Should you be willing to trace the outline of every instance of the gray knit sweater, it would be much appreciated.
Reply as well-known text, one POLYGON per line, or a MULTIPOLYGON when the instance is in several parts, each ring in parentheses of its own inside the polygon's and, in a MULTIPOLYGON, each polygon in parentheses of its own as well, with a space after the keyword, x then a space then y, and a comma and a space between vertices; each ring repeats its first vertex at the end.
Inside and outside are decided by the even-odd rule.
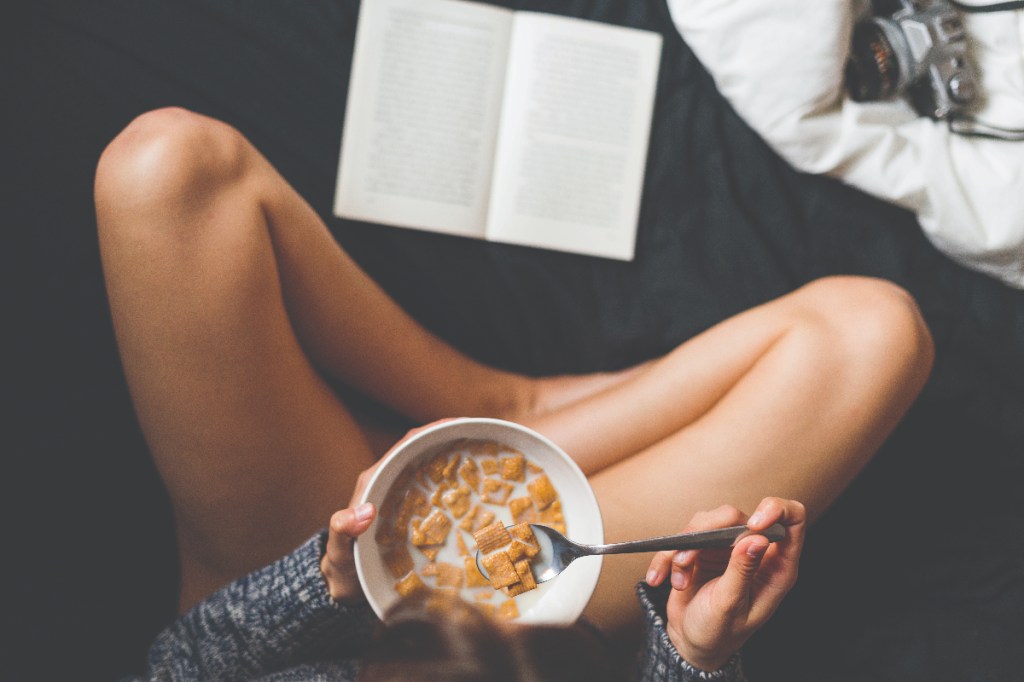
MULTIPOLYGON (((368 606, 343 606, 331 600, 319 567, 327 535, 319 534, 287 556, 228 585, 185 614, 159 635, 149 651, 147 674, 130 680, 235 680, 352 682, 359 671, 359 654, 368 644, 377 619, 368 606)), ((702 680, 745 682, 738 655, 723 668, 711 674, 695 670, 680 658, 666 634, 663 615, 659 613, 653 591, 643 584, 637 589, 645 614, 647 637, 640 668, 642 682, 695 682, 702 680)))

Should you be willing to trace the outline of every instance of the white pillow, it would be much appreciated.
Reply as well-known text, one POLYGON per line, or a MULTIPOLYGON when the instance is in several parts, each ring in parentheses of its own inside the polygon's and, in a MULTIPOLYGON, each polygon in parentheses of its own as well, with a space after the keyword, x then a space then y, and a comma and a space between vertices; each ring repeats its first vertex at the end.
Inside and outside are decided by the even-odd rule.
MULTIPOLYGON (((854 21, 868 9, 867 0, 667 0, 676 26, 738 113, 782 156, 800 171, 832 175, 855 187, 914 211, 925 233, 936 246, 963 265, 990 274, 1015 287, 1024 288, 1024 142, 1011 142, 953 134, 945 123, 919 117, 906 102, 856 103, 844 91, 843 74, 854 21)), ((971 55, 979 66, 985 98, 976 116, 984 122, 1008 128, 1024 128, 1024 10, 966 16, 971 55)))

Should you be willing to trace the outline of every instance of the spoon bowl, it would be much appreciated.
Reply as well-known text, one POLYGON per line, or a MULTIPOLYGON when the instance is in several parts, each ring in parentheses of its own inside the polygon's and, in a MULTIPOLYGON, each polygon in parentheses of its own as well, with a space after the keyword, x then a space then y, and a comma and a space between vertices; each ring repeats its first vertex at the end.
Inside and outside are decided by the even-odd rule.
MULTIPOLYGON (((761 532, 752 531, 744 525, 704 531, 698 531, 627 542, 591 545, 574 542, 553 528, 537 524, 529 524, 537 540, 540 550, 531 562, 536 583, 543 583, 557 576, 575 560, 585 556, 632 553, 672 550, 678 551, 696 549, 732 547, 740 538, 753 534, 762 535, 773 543, 785 537, 785 528, 777 523, 761 532)), ((488 573, 483 565, 481 551, 476 552, 477 568, 483 576, 489 579, 488 573)))

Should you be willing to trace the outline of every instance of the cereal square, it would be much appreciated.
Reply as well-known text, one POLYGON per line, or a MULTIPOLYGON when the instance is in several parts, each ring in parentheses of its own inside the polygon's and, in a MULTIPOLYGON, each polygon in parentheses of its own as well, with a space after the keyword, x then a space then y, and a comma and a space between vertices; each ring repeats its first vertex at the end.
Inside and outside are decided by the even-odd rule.
POLYGON ((519 617, 519 612, 516 604, 514 600, 511 599, 507 600, 497 607, 495 615, 500 618, 509 619, 513 619, 519 617))
POLYGON ((457 549, 460 556, 469 556, 470 552, 461 533, 456 532, 457 549))
POLYGON ((555 501, 546 509, 539 513, 539 523, 553 528, 563 533, 566 533, 566 525, 560 501, 555 501))
POLYGON ((437 570, 437 576, 436 585, 440 587, 450 587, 458 589, 463 588, 464 578, 463 568, 446 562, 439 562, 436 564, 437 570))
POLYGON ((471 489, 466 484, 456 489, 447 491, 442 497, 443 503, 451 512, 453 517, 457 519, 466 515, 472 503, 471 498, 471 489))
POLYGON ((457 481, 457 474, 458 468, 461 462, 461 456, 456 453, 445 466, 442 471, 443 478, 453 484, 457 481))
POLYGON ((481 479, 479 467, 472 458, 466 458, 460 468, 459 473, 463 481, 474 491, 478 491, 481 479))
POLYGON ((508 552, 511 560, 514 562, 524 559, 532 559, 540 552, 537 546, 529 544, 517 539, 513 539, 512 543, 509 545, 508 552))
MULTIPOLYGON (((463 558, 464 564, 464 570, 466 582, 466 586, 471 588, 478 587, 489 587, 490 583, 484 575, 478 569, 475 557, 471 556, 467 556, 463 558)), ((494 591, 487 591, 488 597, 494 591)))
POLYGON ((427 515, 430 511, 430 503, 425 493, 417 487, 411 487, 402 502, 402 511, 403 515, 407 513, 422 517, 427 515))
POLYGON ((533 575, 529 561, 525 560, 515 561, 514 565, 521 582, 526 588, 527 591, 536 589, 538 585, 533 575))
POLYGON ((525 480, 525 457, 521 454, 517 454, 510 457, 505 457, 500 460, 502 477, 506 480, 517 481, 521 482, 525 480))
POLYGON ((421 523, 413 534, 413 543, 418 546, 427 545, 443 545, 452 526, 452 522, 447 515, 435 508, 421 523), (416 542, 418 535, 422 536, 422 541, 416 542))
POLYGON ((488 478, 483 481, 483 487, 481 497, 483 501, 490 504, 505 505, 514 488, 512 484, 495 479, 488 478))
POLYGON ((473 533, 490 524, 494 521, 495 516, 494 512, 486 509, 478 504, 470 514, 463 518, 460 524, 460 528, 468 532, 473 533))
POLYGON ((395 589, 401 596, 406 597, 423 590, 429 589, 417 574, 413 572, 408 574, 407 576, 395 584, 395 589))
POLYGON ((446 481, 441 481, 431 496, 431 504, 436 507, 443 508, 443 500, 442 500, 444 493, 448 491, 450 487, 449 483, 446 481))
POLYGON ((519 540, 525 543, 538 547, 539 545, 537 538, 529 524, 530 523, 519 523, 507 529, 511 537, 519 540))
POLYGON ((552 504, 557 498, 557 493, 546 475, 541 475, 528 483, 527 488, 532 499, 538 510, 544 510, 552 504))
POLYGON ((523 496, 509 500, 508 504, 514 523, 532 522, 536 520, 536 515, 532 500, 530 497, 523 496))
POLYGON ((442 452, 434 456, 425 466, 423 470, 428 478, 435 484, 440 483, 444 478, 444 471, 448 463, 448 453, 442 452))
POLYGON ((511 537, 501 521, 497 521, 476 531, 474 534, 478 549, 483 553, 487 554, 506 546, 511 542, 511 537))
POLYGON ((504 551, 498 551, 484 557, 482 560, 483 565, 488 574, 491 585, 496 589, 514 584, 521 581, 516 570, 509 557, 508 553, 504 551))
POLYGON ((510 597, 516 597, 530 590, 520 581, 501 588, 501 591, 506 595, 510 597))

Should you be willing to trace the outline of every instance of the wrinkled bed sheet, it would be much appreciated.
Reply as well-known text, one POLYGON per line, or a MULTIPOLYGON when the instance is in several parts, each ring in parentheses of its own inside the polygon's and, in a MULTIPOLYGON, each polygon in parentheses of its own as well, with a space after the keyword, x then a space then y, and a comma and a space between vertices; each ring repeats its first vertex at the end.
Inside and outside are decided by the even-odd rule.
POLYGON ((147 1, 62 2, 42 0, 24 4, 0 30, 20 67, 8 74, 4 152, 12 302, 14 348, 7 373, 11 444, 6 450, 5 545, 4 667, 54 678, 113 677, 138 664, 149 640, 174 613, 175 543, 167 502, 136 424, 119 365, 103 289, 91 196, 92 171, 104 145, 137 114, 164 105, 184 106, 226 120, 243 131, 324 217, 336 238, 408 311, 450 342, 485 361, 533 374, 614 369, 662 353, 721 319, 823 275, 851 273, 889 278, 908 289, 920 302, 937 342, 936 371, 918 404, 855 485, 811 532, 799 585, 773 622, 747 648, 751 679, 871 680, 1014 679, 1024 663, 1024 537, 1016 493, 1024 472, 1024 294, 955 264, 930 245, 911 214, 831 180, 797 173, 736 115, 675 29, 663 0, 524 2, 506 4, 659 30, 665 41, 635 262, 623 263, 344 221, 330 217, 357 7, 353 0, 147 1))

